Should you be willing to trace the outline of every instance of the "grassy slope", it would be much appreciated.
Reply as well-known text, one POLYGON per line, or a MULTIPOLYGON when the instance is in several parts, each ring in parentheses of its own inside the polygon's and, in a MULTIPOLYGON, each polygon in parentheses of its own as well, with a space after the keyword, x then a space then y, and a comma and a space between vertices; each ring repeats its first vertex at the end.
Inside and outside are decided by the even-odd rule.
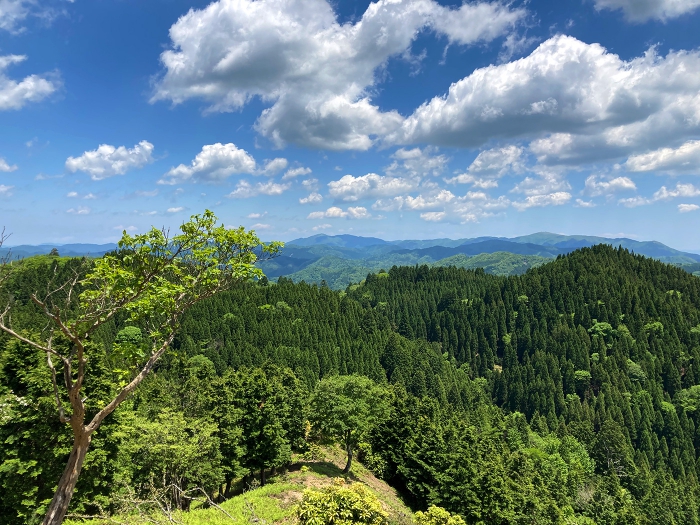
MULTIPOLYGON (((254 523, 271 525, 276 524, 294 524, 294 507, 300 500, 305 489, 312 488, 321 488, 332 484, 334 479, 341 476, 345 458, 340 449, 324 449, 324 457, 316 461, 302 461, 295 463, 289 471, 270 479, 268 484, 234 497, 221 504, 219 508, 196 509, 173 517, 183 525, 247 525, 254 523)), ((413 514, 401 501, 394 490, 385 483, 375 477, 356 460, 347 481, 360 481, 369 487, 378 497, 389 516, 389 520, 392 525, 409 525, 413 523, 413 514)), ((117 516, 110 520, 92 520, 86 523, 105 525, 119 523, 124 525, 172 524, 165 516, 133 517, 117 516)), ((74 521, 66 520, 65 525, 84 525, 87 521, 74 521)))

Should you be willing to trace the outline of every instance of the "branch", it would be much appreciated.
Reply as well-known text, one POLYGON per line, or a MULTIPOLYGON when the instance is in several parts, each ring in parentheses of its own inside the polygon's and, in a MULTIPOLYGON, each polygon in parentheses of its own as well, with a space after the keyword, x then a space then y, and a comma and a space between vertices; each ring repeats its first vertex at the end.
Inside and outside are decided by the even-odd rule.
POLYGON ((151 356, 140 372, 130 383, 125 386, 113 400, 95 415, 90 423, 85 428, 88 433, 91 433, 97 429, 106 416, 112 413, 136 388, 145 378, 152 369, 158 360, 171 344, 175 336, 174 330, 157 350, 151 356))
POLYGON ((0 316, 0 329, 4 331, 11 336, 43 352, 49 353, 59 358, 65 362, 65 358, 60 354, 51 348, 42 345, 23 336, 16 332, 4 322, 6 315, 9 311, 11 307, 7 306, 0 316))
MULTIPOLYGON (((55 395, 55 399, 59 413, 59 420, 63 423, 67 423, 70 421, 70 417, 66 417, 65 413, 60 397, 57 384, 57 377, 56 370, 51 359, 51 354, 47 351, 47 362, 52 374, 52 381, 55 395)), ((49 340, 49 348, 51 345, 51 340, 49 340)))

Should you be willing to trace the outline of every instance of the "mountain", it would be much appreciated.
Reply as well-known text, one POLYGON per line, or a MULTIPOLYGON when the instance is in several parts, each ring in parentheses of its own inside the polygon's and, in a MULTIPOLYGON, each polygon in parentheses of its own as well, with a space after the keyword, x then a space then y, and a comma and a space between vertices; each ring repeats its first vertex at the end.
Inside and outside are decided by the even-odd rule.
POLYGON ((343 289, 349 284, 362 280, 368 273, 403 265, 456 266, 466 268, 484 268, 484 272, 499 275, 517 275, 556 257, 578 249, 599 244, 621 246, 635 253, 652 257, 664 262, 676 265, 691 273, 697 273, 700 269, 700 255, 677 250, 655 241, 638 241, 626 238, 612 238, 578 235, 569 236, 545 232, 511 238, 497 237, 485 237, 454 239, 400 240, 387 241, 376 237, 365 237, 350 235, 340 235, 334 236, 321 234, 306 238, 296 239, 286 244, 280 257, 261 263, 261 267, 269 278, 287 277, 296 282, 302 281, 319 283, 325 281, 332 289, 343 289))
POLYGON ((13 258, 21 258, 39 255, 49 254, 52 249, 56 248, 61 256, 74 257, 80 257, 84 256, 93 257, 98 257, 117 248, 117 245, 113 243, 105 244, 88 244, 77 243, 73 244, 62 244, 21 245, 0 248, 0 256, 3 256, 10 252, 13 258))

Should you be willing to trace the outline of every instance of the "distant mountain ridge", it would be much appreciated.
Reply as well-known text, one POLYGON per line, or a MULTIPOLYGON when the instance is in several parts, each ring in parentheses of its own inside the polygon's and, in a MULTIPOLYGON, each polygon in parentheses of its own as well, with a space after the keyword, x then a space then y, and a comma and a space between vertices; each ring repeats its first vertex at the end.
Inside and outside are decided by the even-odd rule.
POLYGON ((296 281, 319 282, 325 281, 331 288, 342 289, 349 284, 362 280, 368 273, 390 268, 395 265, 427 264, 433 266, 457 266, 467 268, 483 268, 485 272, 501 275, 519 274, 569 252, 598 244, 621 246, 633 252, 683 267, 689 272, 700 275, 700 254, 685 252, 671 248, 657 241, 638 241, 626 238, 613 238, 579 235, 569 236, 545 232, 510 238, 485 236, 474 238, 449 239, 407 240, 388 241, 377 237, 365 237, 350 235, 332 235, 320 234, 305 238, 294 239, 286 244, 281 256, 273 260, 264 262, 261 266, 269 278, 284 276, 296 281))
POLYGON ((84 256, 93 257, 99 257, 117 248, 117 244, 113 243, 103 244, 73 243, 71 244, 52 244, 30 245, 21 245, 4 247, 0 248, 0 255, 4 255, 11 251, 12 256, 20 258, 41 255, 49 254, 53 248, 56 248, 61 256, 74 257, 80 257, 84 256))
MULTIPOLYGON (((638 241, 627 238, 609 238, 596 236, 574 235, 570 236, 545 232, 536 233, 511 238, 487 236, 457 239, 397 240, 389 241, 376 237, 364 237, 347 234, 339 235, 319 234, 287 242, 280 256, 259 264, 269 279, 285 276, 293 280, 320 283, 324 281, 333 289, 344 289, 347 285, 361 281, 368 273, 403 265, 455 266, 472 269, 483 268, 485 272, 500 275, 516 275, 577 249, 602 244, 621 246, 635 253, 680 266, 690 273, 700 276, 700 254, 680 251, 656 241, 638 241)), ((0 257, 10 250, 14 259, 46 254, 56 247, 61 256, 77 257, 81 256, 98 257, 117 248, 117 244, 63 244, 22 245, 0 248, 0 257)))

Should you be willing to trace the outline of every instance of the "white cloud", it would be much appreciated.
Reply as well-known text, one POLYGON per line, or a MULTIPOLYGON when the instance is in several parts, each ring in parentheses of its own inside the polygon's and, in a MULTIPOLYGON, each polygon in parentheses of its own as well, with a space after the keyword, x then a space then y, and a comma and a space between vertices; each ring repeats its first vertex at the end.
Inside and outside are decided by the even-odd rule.
POLYGON ((695 204, 678 204, 678 209, 680 213, 685 213, 695 211, 699 209, 700 209, 700 206, 699 206, 695 204))
POLYGON ((511 191, 515 193, 522 193, 529 196, 544 195, 570 190, 571 187, 567 180, 558 172, 542 170, 537 175, 537 177, 527 177, 515 186, 511 191))
POLYGON ((438 176, 443 172, 449 160, 446 156, 437 154, 437 148, 431 147, 427 147, 423 149, 417 148, 408 149, 400 148, 391 156, 394 160, 391 165, 386 168, 386 172, 394 176, 401 174, 411 177, 420 178, 427 176, 438 176))
POLYGON ((426 212, 420 214, 421 219, 431 222, 438 222, 444 219, 447 213, 443 212, 426 212))
POLYGON ((549 194, 541 194, 529 196, 524 201, 516 201, 512 202, 512 206, 521 211, 534 207, 556 206, 566 204, 572 197, 570 193, 566 192, 557 192, 549 194))
MULTIPOLYGON (((12 33, 21 33, 26 29, 21 25, 31 16, 39 19, 46 24, 51 22, 64 11, 60 6, 60 0, 42 0, 41 2, 36 0, 0 0, 0 30, 4 30, 12 33)), ((64 0, 71 3, 75 0, 64 0)))
POLYGON ((472 184, 481 188, 497 187, 498 183, 494 179, 502 177, 509 173, 519 173, 524 169, 523 154, 523 148, 512 145, 503 147, 490 149, 480 152, 465 173, 456 176, 445 181, 449 183, 453 183, 472 184))
POLYGON ((700 188, 696 188, 693 184, 687 184, 677 183, 676 188, 669 191, 666 186, 662 186, 658 191, 654 193, 653 198, 654 201, 661 200, 667 200, 679 197, 695 197, 700 196, 700 188))
POLYGON ((632 197, 618 200, 618 203, 626 207, 630 208, 650 204, 654 201, 641 196, 632 197))
POLYGON ((400 126, 403 119, 397 111, 382 112, 371 100, 373 88, 382 77, 376 73, 392 58, 404 55, 422 30, 430 30, 447 37, 450 42, 463 45, 489 41, 506 33, 526 15, 526 10, 499 3, 466 3, 457 8, 445 7, 433 0, 380 0, 370 5, 358 21, 340 24, 331 5, 325 0, 219 0, 202 9, 192 9, 170 28, 171 48, 160 55, 164 71, 156 83, 152 101, 165 100, 178 104, 192 98, 202 99, 209 105, 207 111, 234 111, 257 97, 272 105, 263 111, 256 123, 256 130, 280 147, 289 142, 308 147, 341 150, 366 150, 373 144, 375 137, 385 135, 400 126))
POLYGON ((596 204, 592 201, 585 201, 581 199, 576 199, 576 203, 575 205, 576 207, 587 208, 591 208, 596 207, 596 204))
POLYGON ((16 31, 17 27, 29 16, 30 8, 33 3, 31 0, 0 0, 0 29, 12 32, 16 31))
POLYGON ((323 198, 319 193, 313 192, 311 194, 304 198, 300 198, 299 201, 300 204, 313 204, 321 202, 323 198))
POLYGON ((189 166, 182 164, 169 170, 158 183, 163 184, 178 184, 190 180, 198 182, 221 182, 233 174, 252 174, 256 172, 256 163, 254 159, 246 150, 239 148, 233 143, 222 144, 218 143, 210 145, 205 145, 189 166))
POLYGON ((390 211, 402 209, 411 210, 424 210, 444 206, 455 199, 455 195, 449 191, 444 189, 434 193, 426 195, 418 195, 417 197, 407 196, 400 196, 390 200, 377 200, 371 208, 384 211, 390 211))
POLYGON ((19 166, 15 165, 9 165, 5 159, 1 158, 0 159, 0 172, 12 172, 17 170, 19 166))
POLYGON ((300 176, 305 176, 311 173, 313 171, 307 167, 300 167, 296 168, 289 169, 281 179, 286 180, 300 176))
POLYGON ((261 230, 270 229, 271 227, 271 225, 270 224, 262 223, 257 223, 252 226, 252 229, 257 230, 261 230))
POLYGON ((303 181, 302 184, 305 188, 311 191, 314 191, 318 189, 318 179, 312 178, 313 179, 308 179, 303 181))
POLYGON ((696 10, 700 5, 700 0, 594 0, 596 10, 622 10, 626 19, 633 22, 643 22, 653 19, 664 21, 679 17, 684 14, 690 13, 696 10))
POLYGON ((670 148, 661 148, 647 153, 630 156, 624 166, 630 171, 637 172, 656 171, 671 172, 671 173, 688 171, 695 172, 700 174, 700 140, 692 140, 685 143, 676 149, 670 148))
POLYGON ((592 196, 611 195, 620 191, 633 191, 637 189, 635 183, 627 177, 619 177, 609 180, 597 180, 600 178, 596 175, 590 175, 585 182, 585 191, 588 195, 592 196))
POLYGON ((287 167, 288 163, 287 158, 276 158, 271 160, 266 161, 263 169, 262 174, 269 176, 273 176, 287 167))
POLYGON ((254 212, 247 215, 247 218, 252 219, 259 219, 267 215, 267 212, 260 213, 256 213, 254 212))
POLYGON ((319 231, 324 230, 330 228, 332 228, 332 225, 330 224, 325 223, 325 224, 318 225, 313 227, 312 230, 315 231, 319 231))
POLYGON ((70 214, 81 215, 86 215, 90 214, 91 210, 89 207, 79 207, 75 208, 72 208, 68 209, 66 213, 70 214))
POLYGON ((144 140, 129 150, 124 146, 117 147, 106 144, 101 145, 95 150, 87 151, 78 158, 69 157, 65 164, 67 169, 72 172, 81 171, 88 173, 93 181, 101 180, 112 176, 125 174, 129 170, 140 168, 154 161, 152 154, 154 147, 150 142, 144 140))
POLYGON ((35 74, 30 75, 19 81, 8 78, 5 74, 5 70, 11 65, 21 63, 28 58, 23 55, 6 55, 0 57, 0 111, 7 110, 18 110, 29 103, 42 101, 55 92, 60 88, 61 83, 56 74, 41 76, 35 74))
POLYGON ((338 207, 331 207, 324 211, 311 212, 307 217, 307 219, 339 218, 358 219, 368 218, 372 215, 363 207, 348 207, 346 211, 338 207))
POLYGON ((279 184, 272 181, 264 183, 259 183, 252 185, 245 180, 238 182, 236 189, 226 196, 230 198, 248 198, 260 195, 279 195, 290 188, 290 184, 279 184))
POLYGON ((695 197, 700 196, 700 188, 696 188, 693 184, 689 184, 677 183, 675 189, 669 189, 665 186, 663 186, 653 194, 652 198, 646 198, 641 196, 625 199, 621 199, 617 202, 626 207, 636 207, 644 205, 648 205, 663 200, 668 200, 680 197, 695 197))
POLYGON ((115 230, 121 231, 134 232, 138 230, 139 229, 135 226, 128 226, 118 225, 113 228, 115 230))
POLYGON ((451 85, 446 95, 436 97, 420 106, 403 123, 400 129, 388 135, 386 142, 394 144, 424 143, 449 146, 478 147, 494 139, 534 139, 529 147, 541 163, 562 164, 616 158, 674 144, 700 134, 700 51, 676 51, 661 58, 653 47, 640 57, 625 62, 598 44, 587 44, 569 36, 559 35, 545 41, 528 56, 509 63, 481 68, 451 85))
POLYGON ((375 173, 370 173, 365 175, 356 177, 351 175, 346 175, 336 181, 332 181, 328 183, 329 192, 332 197, 345 201, 356 201, 363 198, 389 196, 407 192, 415 188, 417 181, 399 177, 381 176, 375 173))
POLYGON ((76 198, 80 195, 76 192, 74 191, 70 191, 66 196, 66 197, 71 198, 76 198))
POLYGON ((9 186, 0 184, 0 196, 7 196, 11 195, 11 190, 15 187, 13 186, 9 186))

